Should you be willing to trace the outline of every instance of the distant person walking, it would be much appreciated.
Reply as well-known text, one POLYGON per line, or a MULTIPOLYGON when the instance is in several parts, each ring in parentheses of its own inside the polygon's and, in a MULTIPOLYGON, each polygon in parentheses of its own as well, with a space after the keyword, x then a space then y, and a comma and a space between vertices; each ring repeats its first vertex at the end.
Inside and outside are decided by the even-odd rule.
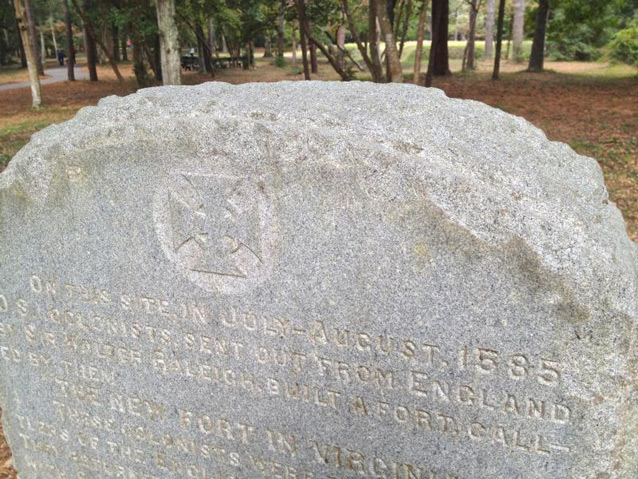
POLYGON ((62 49, 59 49, 57 53, 57 58, 60 66, 64 66, 65 53, 64 52, 62 49))

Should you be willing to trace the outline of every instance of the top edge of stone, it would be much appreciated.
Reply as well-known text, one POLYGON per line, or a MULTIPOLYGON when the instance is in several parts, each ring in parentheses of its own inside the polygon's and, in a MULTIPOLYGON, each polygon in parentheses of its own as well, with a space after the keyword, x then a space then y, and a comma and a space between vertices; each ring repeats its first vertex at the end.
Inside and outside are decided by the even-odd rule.
MULTIPOLYGON (((442 90, 435 88, 426 88, 404 83, 375 84, 370 82, 304 81, 283 81, 274 83, 256 82, 236 85, 224 82, 209 82, 192 86, 163 86, 146 88, 125 96, 112 95, 99 100, 97 106, 82 107, 73 118, 62 123, 51 125, 33 134, 28 144, 19 151, 0 174, 0 189, 8 188, 16 179, 16 170, 21 167, 25 175, 30 171, 36 175, 39 171, 23 163, 33 162, 35 151, 51 140, 56 146, 65 147, 59 138, 68 135, 66 142, 79 134, 92 129, 104 129, 110 124, 150 117, 159 121, 157 110, 169 108, 170 118, 181 116, 196 116, 213 114, 220 101, 231 100, 246 94, 270 92, 268 97, 243 105, 243 111, 223 111, 227 118, 237 119, 240 113, 255 113, 259 108, 267 110, 274 99, 285 99, 293 96, 298 100, 300 94, 320 100, 326 100, 326 93, 341 95, 362 92, 368 94, 363 101, 356 97, 348 97, 346 102, 331 101, 326 106, 320 101, 312 103, 313 111, 302 109, 291 114, 286 113, 286 118, 298 119, 325 114, 335 116, 341 112, 355 113, 355 105, 372 101, 388 110, 395 106, 376 93, 380 91, 402 94, 405 99, 425 101, 421 106, 437 103, 462 105, 468 108, 477 108, 483 114, 510 121, 518 128, 540 140, 544 140, 576 158, 589 163, 589 167, 599 168, 596 160, 577 154, 567 145, 560 142, 548 141, 544 132, 523 118, 489 106, 479 101, 449 98, 442 90), (202 95, 221 95, 221 97, 209 98, 201 99, 202 95), (91 117, 100 121, 90 122, 91 117), (126 117, 121 116, 123 112, 127 113, 126 117)), ((270 118, 252 116, 249 120, 262 121, 270 118)), ((270 107, 275 115, 282 115, 282 110, 270 107)), ((366 104, 365 115, 374 113, 366 104)), ((361 127, 350 123, 349 127, 361 127)))
MULTIPOLYGON (((82 108, 72 120, 38 131, 0 175, 0 193, 17 183, 40 205, 45 201, 52 168, 51 159, 74 149, 86 150, 136 134, 131 124, 151 131, 153 135, 175 136, 175 122, 179 119, 202 118, 239 125, 264 124, 282 136, 296 125, 300 136, 292 142, 317 155, 330 142, 336 152, 326 150, 333 164, 345 164, 344 152, 367 149, 372 145, 406 171, 422 177, 427 186, 427 198, 456 223, 490 246, 521 239, 541 258, 546 269, 570 278, 576 299, 588 309, 600 308, 602 294, 611 310, 600 314, 620 313, 635 317, 637 308, 636 248, 627 236, 624 220, 615 205, 609 201, 600 167, 595 160, 578 154, 564 143, 549 141, 544 133, 526 120, 476 101, 448 98, 441 90, 405 84, 375 84, 368 82, 287 81, 276 83, 253 83, 234 85, 214 81, 195 86, 154 87, 123 97, 111 96, 100 100, 97 106, 82 108), (591 287, 593 277, 608 279, 605 291, 594 291, 591 287), (113 140, 109 131, 118 128, 113 140), (621 278, 622 284, 611 284, 621 278)), ((386 165, 372 154, 366 164, 386 165)), ((281 161, 292 160, 282 146, 281 161)))

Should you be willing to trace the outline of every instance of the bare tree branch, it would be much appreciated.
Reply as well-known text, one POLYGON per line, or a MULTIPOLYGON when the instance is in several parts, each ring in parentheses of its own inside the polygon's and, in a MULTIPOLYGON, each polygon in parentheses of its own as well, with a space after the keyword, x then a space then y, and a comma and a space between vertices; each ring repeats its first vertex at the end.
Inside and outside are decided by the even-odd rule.
MULTIPOLYGON (((348 0, 342 0, 343 10, 345 16, 347 21, 350 32, 365 63, 368 71, 373 72, 374 68, 372 61, 369 56, 367 50, 367 46, 363 44, 359 36, 355 26, 353 16, 349 9, 348 0)), ((350 55, 348 56, 352 59, 350 55)))

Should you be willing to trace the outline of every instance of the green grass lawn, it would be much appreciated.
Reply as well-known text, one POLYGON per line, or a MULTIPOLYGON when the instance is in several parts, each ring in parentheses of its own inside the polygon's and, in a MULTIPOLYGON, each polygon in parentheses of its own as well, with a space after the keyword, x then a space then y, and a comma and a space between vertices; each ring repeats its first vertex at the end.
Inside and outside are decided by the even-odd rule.
MULTIPOLYGON (((405 72, 411 72, 413 67, 416 49, 416 41, 410 41, 405 43, 401 59, 401 62, 405 72)), ((467 41, 448 41, 448 47, 450 62, 456 64, 455 60, 458 60, 458 69, 460 69, 467 41)), ((476 41, 475 46, 475 56, 477 61, 484 60, 484 41, 476 41)), ((424 45, 422 57, 422 68, 426 69, 430 48, 430 41, 424 41, 424 45)), ((355 43, 350 43, 345 46, 357 61, 362 61, 361 55, 355 43)), ((523 57, 527 62, 531 49, 532 41, 525 41, 523 45, 523 57)), ((505 54, 508 46, 504 42, 503 49, 503 59, 505 60, 505 54)))

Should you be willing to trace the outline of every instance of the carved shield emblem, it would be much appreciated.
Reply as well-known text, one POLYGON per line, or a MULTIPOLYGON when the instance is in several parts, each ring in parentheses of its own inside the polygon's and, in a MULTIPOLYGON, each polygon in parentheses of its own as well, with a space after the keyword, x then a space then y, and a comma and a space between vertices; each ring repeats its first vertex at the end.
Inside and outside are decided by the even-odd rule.
POLYGON ((175 172, 158 194, 155 203, 155 225, 165 254, 193 281, 208 290, 235 291, 258 282, 270 271, 278 237, 273 210, 263 181, 256 177, 242 177, 209 173, 175 172))

